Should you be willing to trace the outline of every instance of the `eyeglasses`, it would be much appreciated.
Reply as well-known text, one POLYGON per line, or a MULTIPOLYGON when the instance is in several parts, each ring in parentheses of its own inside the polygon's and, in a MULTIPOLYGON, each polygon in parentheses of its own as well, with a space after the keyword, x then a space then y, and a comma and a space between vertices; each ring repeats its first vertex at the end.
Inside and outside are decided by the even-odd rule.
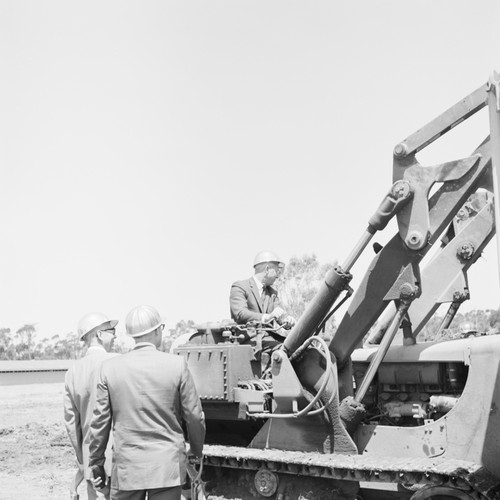
POLYGON ((116 328, 111 328, 109 329, 101 330, 102 332, 106 332, 114 336, 116 335, 116 328))

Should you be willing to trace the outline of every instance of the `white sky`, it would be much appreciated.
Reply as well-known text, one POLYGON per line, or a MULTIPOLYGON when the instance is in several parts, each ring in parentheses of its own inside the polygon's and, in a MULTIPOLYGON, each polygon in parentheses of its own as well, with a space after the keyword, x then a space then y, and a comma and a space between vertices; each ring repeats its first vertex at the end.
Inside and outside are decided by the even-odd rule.
MULTIPOLYGON (((228 297, 231 281, 251 276, 253 255, 262 248, 273 248, 286 262, 291 256, 315 253, 321 262, 344 261, 364 230, 368 220, 392 182, 392 147, 486 81, 492 69, 500 70, 500 1, 485 1, 275 1, 68 1, 0 0, 0 229, 2 237, 0 272, 0 327, 16 328, 34 321, 42 335, 64 334, 75 329, 79 317, 97 309, 122 321, 130 308, 141 303, 157 306, 171 326, 181 319, 203 321, 229 318, 228 297)), ((498 308, 499 298, 495 248, 489 248, 470 275, 472 299, 465 308, 498 308)), ((487 111, 481 112, 471 128, 445 147, 420 156, 427 165, 468 155, 488 132, 487 111)), ((356 266, 352 273, 360 280, 364 268, 356 266)))

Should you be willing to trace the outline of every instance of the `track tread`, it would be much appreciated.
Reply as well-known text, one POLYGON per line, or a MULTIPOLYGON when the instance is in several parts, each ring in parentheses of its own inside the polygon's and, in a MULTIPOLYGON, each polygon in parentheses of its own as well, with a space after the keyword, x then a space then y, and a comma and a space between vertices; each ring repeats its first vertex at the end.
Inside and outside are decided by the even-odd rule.
POLYGON ((380 457, 381 456, 326 454, 307 452, 249 448, 215 445, 206 445, 204 449, 205 463, 210 465, 251 470, 265 468, 285 473, 344 480, 406 483, 422 485, 445 485, 471 491, 477 499, 500 499, 500 480, 480 465, 472 462, 454 459, 446 459, 442 457, 420 458, 380 457))

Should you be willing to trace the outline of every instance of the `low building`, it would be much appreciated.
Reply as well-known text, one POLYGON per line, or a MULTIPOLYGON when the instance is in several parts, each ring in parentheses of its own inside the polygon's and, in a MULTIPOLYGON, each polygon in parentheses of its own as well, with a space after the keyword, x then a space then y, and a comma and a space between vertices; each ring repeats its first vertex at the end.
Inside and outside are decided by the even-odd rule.
POLYGON ((67 370, 76 360, 26 360, 18 361, 4 360, 0 362, 0 386, 5 385, 17 385, 41 383, 50 383, 63 382, 67 370))

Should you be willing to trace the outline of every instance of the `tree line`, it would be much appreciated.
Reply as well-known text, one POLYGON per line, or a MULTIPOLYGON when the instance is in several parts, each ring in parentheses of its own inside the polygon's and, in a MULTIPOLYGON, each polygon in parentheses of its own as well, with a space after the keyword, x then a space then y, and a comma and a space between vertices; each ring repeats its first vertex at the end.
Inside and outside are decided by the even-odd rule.
MULTIPOLYGON (((9 328, 0 328, 0 360, 58 360, 77 359, 83 356, 86 350, 85 345, 73 331, 63 336, 57 334, 41 340, 36 340, 36 324, 26 324, 14 332, 9 328)), ((195 330, 193 320, 186 321, 181 320, 172 328, 167 331, 162 343, 161 350, 168 352, 174 339, 187 332, 195 330)), ((115 352, 125 352, 129 350, 132 343, 122 336, 117 336, 114 348, 115 352)))
MULTIPOLYGON (((57 334, 37 341, 36 324, 25 324, 14 332, 9 328, 0 328, 0 360, 66 359, 76 359, 82 356, 86 348, 74 331, 62 336, 57 334)), ((289 313, 296 318, 300 317, 308 303, 312 299, 325 275, 334 265, 333 263, 321 264, 314 255, 300 257, 292 257, 278 283, 279 294, 289 313)), ((451 339, 477 332, 487 334, 500 332, 500 310, 486 310, 475 310, 464 313, 457 313, 449 329, 439 333, 440 339, 451 339)), ((195 324, 192 320, 181 320, 172 328, 165 332, 161 349, 168 352, 173 341, 183 334, 196 331, 195 324)), ((418 341, 428 341, 437 339, 438 330, 442 317, 434 315, 418 336, 418 341)), ((115 352, 125 352, 131 348, 131 340, 119 335, 115 342, 115 352)), ((335 314, 326 322, 322 336, 329 341, 336 328, 335 314)))

